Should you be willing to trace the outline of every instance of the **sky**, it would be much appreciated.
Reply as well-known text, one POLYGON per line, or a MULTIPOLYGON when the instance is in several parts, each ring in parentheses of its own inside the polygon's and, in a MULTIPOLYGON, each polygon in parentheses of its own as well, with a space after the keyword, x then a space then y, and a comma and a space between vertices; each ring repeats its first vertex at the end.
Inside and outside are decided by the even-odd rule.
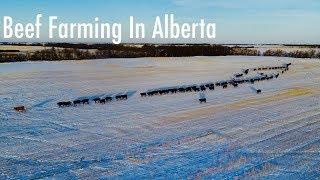
MULTIPOLYGON (((1 0, 0 12, 1 20, 3 16, 9 16, 13 17, 15 22, 34 22, 36 14, 41 13, 46 17, 49 16, 58 16, 61 21, 68 22, 93 22, 94 17, 99 17, 101 21, 110 22, 119 22, 123 24, 123 29, 124 33, 122 42, 183 43, 266 43, 320 44, 320 0, 40 0, 1 0), (197 22, 202 18, 208 22, 212 22, 216 23, 216 39, 186 39, 168 40, 152 39, 148 37, 142 41, 127 39, 128 27, 127 27, 129 16, 133 16, 138 20, 145 23, 149 33, 153 27, 156 16, 162 16, 166 13, 174 13, 177 21, 190 23, 197 22)), ((2 19, 0 23, 1 29, 0 41, 9 41, 2 38, 3 22, 2 19)), ((49 41, 46 36, 42 35, 40 40, 28 40, 31 41, 49 41)), ((58 38, 50 41, 60 41, 58 38)), ((99 40, 98 41, 103 42, 106 40, 99 40)))

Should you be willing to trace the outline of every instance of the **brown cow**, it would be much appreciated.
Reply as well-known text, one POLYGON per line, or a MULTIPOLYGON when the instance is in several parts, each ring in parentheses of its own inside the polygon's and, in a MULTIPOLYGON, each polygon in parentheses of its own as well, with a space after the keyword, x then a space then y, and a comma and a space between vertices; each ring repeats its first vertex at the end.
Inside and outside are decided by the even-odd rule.
POLYGON ((13 108, 15 109, 14 110, 18 112, 24 112, 26 110, 24 106, 17 106, 13 108))

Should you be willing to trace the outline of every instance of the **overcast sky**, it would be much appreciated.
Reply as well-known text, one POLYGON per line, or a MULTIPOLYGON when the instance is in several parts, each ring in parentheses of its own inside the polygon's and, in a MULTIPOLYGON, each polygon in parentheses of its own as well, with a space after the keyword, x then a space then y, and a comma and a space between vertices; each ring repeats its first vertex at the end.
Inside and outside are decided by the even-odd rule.
MULTIPOLYGON (((320 43, 320 0, 22 0, 1 0, 0 12, 1 18, 6 15, 11 16, 17 21, 24 22, 33 22, 36 14, 41 13, 46 16, 53 15, 59 16, 60 19, 67 22, 93 22, 93 17, 100 17, 101 20, 107 22, 119 22, 124 25, 123 30, 126 31, 129 17, 131 15, 135 16, 138 20, 144 22, 149 29, 152 29, 155 16, 160 16, 166 13, 174 13, 178 22, 197 22, 200 18, 204 18, 207 22, 215 22, 217 26, 217 38, 214 40, 210 40, 209 43, 255 43, 320 43)), ((208 42, 207 40, 180 40, 177 42, 199 43, 204 42, 208 42)), ((46 37, 42 36, 41 41, 47 41, 46 37)), ((131 42, 124 37, 123 42, 131 42)), ((2 19, 1 21, 1 39, 2 37, 2 19)), ((152 40, 147 38, 145 41, 149 42, 152 40)))

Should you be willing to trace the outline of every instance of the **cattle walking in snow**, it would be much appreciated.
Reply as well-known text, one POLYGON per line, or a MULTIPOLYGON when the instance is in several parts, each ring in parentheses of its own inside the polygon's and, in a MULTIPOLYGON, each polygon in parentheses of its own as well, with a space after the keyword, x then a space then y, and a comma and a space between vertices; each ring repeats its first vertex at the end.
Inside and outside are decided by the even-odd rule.
POLYGON ((59 102, 56 104, 60 107, 68 107, 72 105, 73 104, 69 101, 65 102, 59 102))
POLYGON ((24 106, 17 106, 13 108, 15 109, 14 110, 18 112, 24 112, 26 110, 24 106))
POLYGON ((80 101, 83 103, 81 104, 89 104, 89 99, 84 99, 80 101))
POLYGON ((81 102, 80 100, 74 100, 73 102, 74 106, 76 106, 82 103, 81 102))
POLYGON ((92 100, 96 103, 97 103, 102 99, 98 98, 95 98, 92 100))
POLYGON ((199 102, 202 103, 206 103, 207 101, 204 93, 200 93, 199 96, 199 102))
POLYGON ((125 94, 121 95, 116 95, 115 99, 116 97, 116 100, 125 100, 129 97, 125 94))
POLYGON ((222 86, 224 90, 225 89, 227 88, 227 84, 223 84, 222 86))
POLYGON ((201 91, 205 91, 206 89, 207 88, 203 85, 201 85, 200 88, 201 91))
POLYGON ((97 103, 104 104, 106 103, 106 99, 101 99, 97 101, 99 102, 97 103))
POLYGON ((256 92, 258 94, 262 93, 261 92, 261 89, 257 89, 256 92))
POLYGON ((209 85, 209 90, 214 90, 214 85, 210 86, 209 85))
POLYGON ((234 87, 238 87, 238 84, 237 83, 233 83, 232 84, 234 87))

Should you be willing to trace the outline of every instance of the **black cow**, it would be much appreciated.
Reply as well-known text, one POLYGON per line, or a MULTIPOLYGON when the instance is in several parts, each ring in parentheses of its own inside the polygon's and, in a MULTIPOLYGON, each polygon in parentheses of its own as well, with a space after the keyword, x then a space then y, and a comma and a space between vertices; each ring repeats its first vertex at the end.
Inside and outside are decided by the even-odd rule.
POLYGON ((116 100, 118 100, 122 99, 122 95, 119 95, 115 96, 116 100))
POLYGON ((185 92, 185 88, 181 88, 183 87, 177 89, 179 90, 177 91, 181 92, 185 92))
POLYGON ((147 96, 147 93, 143 92, 144 93, 140 93, 141 97, 143 97, 147 96))
POLYGON ((59 102, 56 104, 60 107, 68 107, 72 105, 73 104, 69 101, 65 102, 59 102))
POLYGON ((89 104, 89 99, 84 99, 80 101, 83 103, 81 104, 89 104))
POLYGON ((256 92, 258 94, 262 93, 261 92, 261 89, 257 89, 256 92))
POLYGON ((235 74, 235 78, 236 76, 238 78, 243 76, 243 74, 241 73, 237 73, 239 74, 235 74))
POLYGON ((177 93, 177 89, 175 88, 173 88, 169 90, 171 93, 177 93))
POLYGON ((97 102, 101 99, 99 98, 95 98, 92 100, 96 103, 99 103, 97 102))
POLYGON ((155 90, 151 92, 153 94, 151 95, 156 95, 160 93, 158 90, 155 90))
POLYGON ((73 104, 69 101, 65 102, 64 105, 68 107, 72 105, 73 104))
POLYGON ((218 82, 217 81, 216 86, 222 86, 227 84, 227 82, 225 81, 220 81, 222 82, 218 82))
POLYGON ((249 72, 249 69, 245 69, 244 72, 246 74, 250 73, 249 72))
POLYGON ((167 94, 169 93, 169 90, 165 89, 163 90, 161 90, 159 91, 160 95, 167 94))
POLYGON ((191 87, 193 91, 198 91, 199 88, 197 86, 193 86, 191 87))
POLYGON ((76 106, 82 103, 81 102, 80 100, 74 100, 73 102, 74 106, 76 106))
POLYGON ((24 106, 17 106, 13 108, 15 109, 14 110, 18 112, 24 112, 26 110, 24 106))
POLYGON ((106 103, 106 99, 101 99, 97 101, 99 102, 97 103, 104 104, 106 103))
POLYGON ((223 84, 222 86, 224 90, 225 89, 227 88, 227 84, 223 84))
POLYGON ((209 90, 214 90, 214 86, 209 86, 209 90))
POLYGON ((159 94, 161 95, 165 93, 164 90, 159 90, 159 94))
POLYGON ((214 83, 209 83, 205 85, 205 86, 209 88, 210 87, 214 86, 214 83))
POLYGON ((206 98, 199 98, 199 102, 202 103, 206 103, 206 98))
POLYGON ((124 100, 128 98, 128 96, 126 95, 117 95, 116 98, 118 100, 124 100))
POLYGON ((206 89, 207 88, 203 85, 201 85, 200 88, 201 91, 205 91, 206 89))
POLYGON ((188 92, 191 92, 192 91, 192 87, 186 87, 186 89, 184 89, 188 92))

